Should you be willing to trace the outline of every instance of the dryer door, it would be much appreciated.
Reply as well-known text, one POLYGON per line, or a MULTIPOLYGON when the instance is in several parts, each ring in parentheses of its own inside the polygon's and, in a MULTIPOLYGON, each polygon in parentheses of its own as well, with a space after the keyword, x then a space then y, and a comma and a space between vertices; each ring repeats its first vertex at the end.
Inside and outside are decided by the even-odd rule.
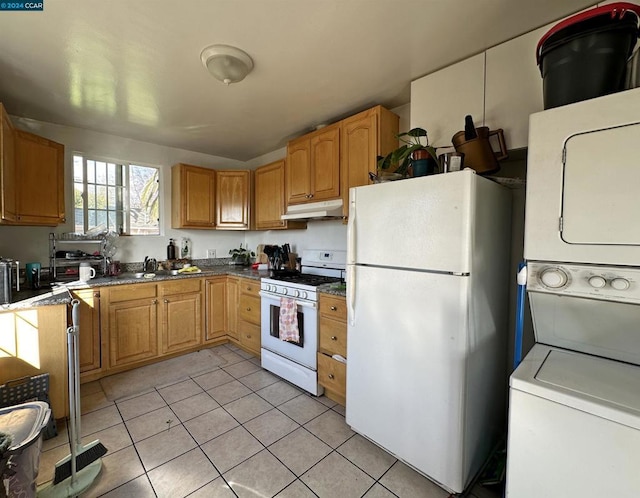
POLYGON ((640 124, 635 124, 592 131, 571 136, 566 140, 563 154, 564 160, 562 217, 561 238, 569 244, 621 245, 640 245, 640 204, 638 200, 640 193, 640 124))

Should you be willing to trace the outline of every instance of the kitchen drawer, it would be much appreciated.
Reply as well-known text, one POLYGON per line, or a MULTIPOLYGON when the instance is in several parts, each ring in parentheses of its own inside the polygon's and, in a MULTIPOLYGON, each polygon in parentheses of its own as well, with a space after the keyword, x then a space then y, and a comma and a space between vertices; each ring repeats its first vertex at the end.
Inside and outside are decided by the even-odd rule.
POLYGON ((118 302, 156 297, 157 293, 157 284, 133 284, 131 285, 122 285, 107 287, 108 291, 108 301, 113 303, 118 302))
POLYGON ((239 303, 239 317, 240 319, 251 323, 260 327, 260 298, 256 296, 245 294, 240 294, 239 303))
POLYGON ((318 353, 317 355, 318 371, 318 382, 326 389, 333 392, 343 399, 346 395, 346 364, 340 362, 324 354, 318 353))
POLYGON ((249 279, 243 278, 239 278, 239 292, 244 293, 255 294, 257 297, 260 290, 260 281, 256 281, 249 279))
POLYGON ((183 279, 167 282, 163 282, 159 284, 160 288, 160 293, 162 296, 197 292, 201 292, 201 285, 202 279, 198 278, 189 278, 187 279, 183 279))
POLYGON ((320 317, 319 334, 319 350, 328 354, 338 354, 346 358, 347 356, 347 326, 345 322, 324 317, 320 317))
POLYGON ((337 297, 320 294, 320 299, 319 308, 320 314, 340 320, 346 321, 347 317, 346 298, 342 297, 337 297))
POLYGON ((238 323, 238 334, 240 343, 247 348, 257 353, 259 353, 261 346, 260 326, 256 325, 240 320, 238 323))

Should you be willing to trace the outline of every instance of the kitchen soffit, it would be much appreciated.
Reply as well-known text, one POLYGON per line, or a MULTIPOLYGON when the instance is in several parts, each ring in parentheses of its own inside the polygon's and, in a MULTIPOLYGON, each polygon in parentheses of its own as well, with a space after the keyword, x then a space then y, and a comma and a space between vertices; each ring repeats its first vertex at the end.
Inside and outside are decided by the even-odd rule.
POLYGON ((294 0, 193 0, 182 2, 163 0, 132 2, 125 0, 47 0, 42 12, 0 12, 0 98, 11 115, 88 129, 239 160, 247 160, 282 147, 291 138, 311 130, 317 124, 338 119, 380 102, 390 108, 409 102, 410 81, 592 4, 591 0, 482 0, 325 0, 317 2, 294 0), (201 49, 214 43, 226 43, 244 49, 255 61, 255 69, 244 81, 227 87, 211 78, 200 62, 201 49))

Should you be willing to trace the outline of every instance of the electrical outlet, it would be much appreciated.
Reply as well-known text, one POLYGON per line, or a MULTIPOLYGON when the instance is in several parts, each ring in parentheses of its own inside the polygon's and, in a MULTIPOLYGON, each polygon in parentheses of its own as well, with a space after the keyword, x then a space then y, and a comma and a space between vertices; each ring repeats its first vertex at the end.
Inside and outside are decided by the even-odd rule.
POLYGON ((208 249, 207 252, 207 257, 210 258, 216 258, 216 250, 214 249, 208 249))

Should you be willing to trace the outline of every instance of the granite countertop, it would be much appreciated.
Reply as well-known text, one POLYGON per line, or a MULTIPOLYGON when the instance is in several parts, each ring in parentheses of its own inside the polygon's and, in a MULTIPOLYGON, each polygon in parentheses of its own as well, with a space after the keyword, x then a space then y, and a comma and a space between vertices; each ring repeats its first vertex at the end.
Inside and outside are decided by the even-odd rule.
MULTIPOLYGON (((153 278, 136 278, 135 273, 124 273, 116 277, 100 277, 92 279, 88 282, 75 281, 37 290, 25 290, 14 293, 14 302, 8 305, 0 305, 0 311, 26 308, 49 305, 66 304, 70 303, 72 298, 69 291, 92 288, 128 284, 138 284, 188 278, 199 278, 213 276, 229 275, 258 280, 269 275, 268 271, 260 271, 247 267, 235 267, 227 265, 218 265, 210 267, 199 266, 201 271, 197 273, 181 273, 177 275, 172 275, 166 271, 158 271, 153 278)), ((344 284, 324 284, 318 287, 318 292, 346 297, 346 290, 344 284)))
POLYGON ((337 296, 346 297, 346 284, 342 283, 334 283, 330 284, 324 284, 318 287, 318 291, 321 293, 329 294, 337 296))
POLYGON ((70 292, 65 286, 57 286, 53 287, 49 286, 36 290, 21 290, 13 294, 13 302, 9 304, 0 305, 0 311, 16 310, 41 306, 54 305, 69 304, 72 299, 70 292))

